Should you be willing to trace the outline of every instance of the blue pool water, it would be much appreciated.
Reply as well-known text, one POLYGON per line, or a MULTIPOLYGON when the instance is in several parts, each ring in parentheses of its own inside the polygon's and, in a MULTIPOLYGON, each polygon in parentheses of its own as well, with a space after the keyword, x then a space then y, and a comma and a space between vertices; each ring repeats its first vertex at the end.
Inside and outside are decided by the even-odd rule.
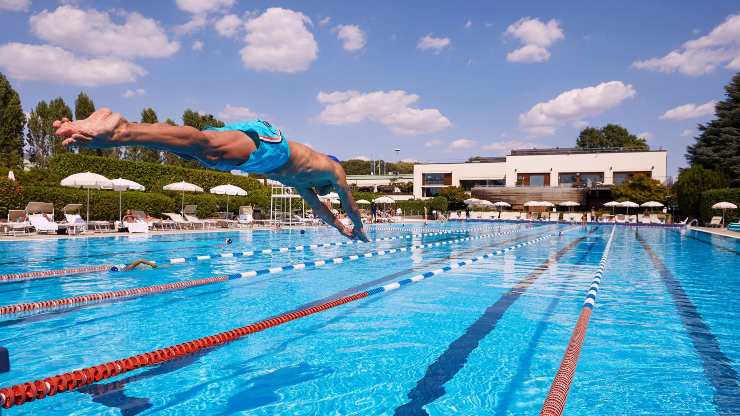
MULTIPOLYGON (((485 225, 490 229, 468 229, 467 236, 516 231, 505 235, 474 239, 306 269, 253 277, 165 293, 49 311, 0 316, 0 345, 10 350, 12 371, 0 375, 0 388, 138 354, 236 328, 317 302, 373 288, 548 234, 550 238, 384 293, 311 315, 178 360, 129 372, 111 379, 6 410, 2 414, 84 415, 373 414, 424 415, 464 414, 537 415, 554 377, 612 226, 592 226, 450 223, 433 229, 463 229, 485 225)), ((570 415, 740 415, 740 245, 734 240, 663 228, 618 226, 615 232, 607 265, 566 408, 570 415)), ((162 262, 167 258, 341 241, 335 232, 324 229, 304 233, 255 231, 1 243, 0 274, 130 262, 141 257, 162 262), (217 247, 228 236, 234 243, 226 248, 217 247)), ((453 234, 439 235, 189 263, 152 270, 95 273, 0 285, 0 306, 200 278, 459 238, 453 234)), ((409 226, 369 233, 371 238, 409 234, 409 226)))

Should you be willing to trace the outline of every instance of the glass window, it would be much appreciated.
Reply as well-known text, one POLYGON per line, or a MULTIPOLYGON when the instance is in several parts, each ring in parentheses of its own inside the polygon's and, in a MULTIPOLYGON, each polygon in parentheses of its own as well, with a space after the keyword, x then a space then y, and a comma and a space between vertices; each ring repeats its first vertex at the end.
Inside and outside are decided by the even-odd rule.
POLYGON ((578 175, 575 173, 560 173, 559 176, 559 185, 563 187, 573 187, 577 185, 578 179, 578 175))
POLYGON ((550 174, 535 174, 521 173, 517 175, 517 186, 530 186, 535 187, 550 186, 550 174))
POLYGON ((600 173, 581 173, 579 176, 579 180, 580 186, 591 187, 595 186, 598 184, 603 183, 604 178, 604 174, 599 172, 600 173))
POLYGON ((451 185, 452 181, 452 173, 423 173, 422 176, 422 185, 451 185))
POLYGON ((613 181, 616 186, 636 176, 641 175, 651 177, 651 172, 647 171, 632 171, 630 172, 614 172, 613 177, 613 181))
POLYGON ((422 196, 425 197, 433 197, 438 195, 441 188, 439 187, 426 187, 422 188, 422 196))
POLYGON ((477 180, 460 180, 460 185, 464 190, 469 191, 473 188, 477 186, 505 186, 505 180, 501 179, 481 179, 477 180))

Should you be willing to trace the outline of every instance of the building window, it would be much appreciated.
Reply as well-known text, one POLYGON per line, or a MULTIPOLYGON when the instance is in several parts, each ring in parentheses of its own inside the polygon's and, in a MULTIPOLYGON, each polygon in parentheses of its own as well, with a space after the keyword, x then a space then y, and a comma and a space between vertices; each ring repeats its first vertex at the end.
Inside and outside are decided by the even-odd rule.
POLYGON ((576 173, 559 173, 559 186, 564 187, 592 187, 604 182, 604 174, 600 172, 580 172, 576 173))
POLYGON ((530 186, 535 187, 550 186, 550 173, 519 173, 517 176, 517 186, 530 186))
POLYGON ((614 172, 613 177, 613 182, 615 185, 619 185, 626 181, 631 179, 637 176, 645 176, 649 178, 651 177, 651 171, 628 171, 626 172, 614 172))
POLYGON ((422 188, 422 196, 425 197, 433 197, 438 195, 441 188, 442 187, 426 187, 422 188))
POLYGON ((422 173, 422 185, 441 185, 450 186, 452 183, 452 173, 422 173))
POLYGON ((460 180, 460 187, 466 191, 470 191, 473 188, 479 186, 505 186, 505 179, 479 179, 477 180, 460 180))

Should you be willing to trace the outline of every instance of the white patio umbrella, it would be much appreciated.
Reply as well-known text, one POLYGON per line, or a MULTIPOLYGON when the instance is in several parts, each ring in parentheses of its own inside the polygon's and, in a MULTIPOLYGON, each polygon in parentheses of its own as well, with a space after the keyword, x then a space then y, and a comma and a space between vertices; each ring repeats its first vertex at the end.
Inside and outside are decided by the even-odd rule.
POLYGON ((580 206, 581 205, 577 202, 573 201, 564 201, 557 204, 561 206, 569 207, 569 211, 572 211, 572 208, 576 206, 580 206))
POLYGON ((542 206, 541 203, 541 201, 528 201, 524 203, 523 206, 528 207, 537 207, 542 206))
POLYGON ((493 203, 487 200, 480 200, 479 202, 475 204, 476 206, 485 207, 493 207, 494 205, 493 203))
POLYGON ((463 201, 466 205, 474 205, 481 201, 480 199, 476 198, 469 198, 463 201))
POLYGON ((713 205, 712 206, 713 209, 722 209, 723 213, 722 218, 722 224, 725 224, 725 211, 728 209, 737 209, 737 205, 736 205, 732 203, 723 201, 724 202, 719 202, 713 205))
POLYGON ((208 189, 211 194, 223 195, 227 195, 227 199, 226 210, 228 213, 229 201, 230 196, 245 196, 249 193, 243 189, 237 186, 229 184, 221 185, 208 189))
POLYGON ((112 185, 109 179, 101 175, 90 172, 84 172, 71 175, 65 178, 60 182, 61 186, 67 187, 87 189, 87 194, 86 221, 89 221, 90 189, 101 189, 106 187, 110 188, 112 185))
POLYGON ((164 186, 162 190, 173 191, 178 191, 182 193, 181 202, 181 212, 184 211, 184 192, 194 192, 198 193, 203 192, 202 188, 194 184, 182 181, 183 182, 178 182, 169 184, 164 186))
POLYGON ((551 202, 547 201, 540 201, 540 205, 538 206, 547 207, 552 207, 556 206, 551 202))
POLYGON ((145 191, 145 187, 137 182, 122 178, 117 178, 110 181, 111 182, 110 187, 105 187, 105 189, 111 189, 119 193, 119 221, 122 221, 122 192, 128 190, 141 191, 145 191))
POLYGON ((619 207, 627 208, 627 215, 629 215, 629 208, 637 208, 640 206, 636 203, 631 201, 624 201, 619 203, 619 207))
POLYGON ((374 202, 377 204, 392 204, 396 202, 395 200, 389 197, 385 196, 383 196, 373 199, 373 203, 374 202))
POLYGON ((611 207, 612 209, 612 215, 614 215, 614 208, 620 206, 620 203, 616 201, 611 201, 604 204, 605 207, 611 207))
POLYGON ((357 204, 363 205, 367 205, 371 204, 371 202, 363 199, 356 201, 357 204))
POLYGON ((501 214, 502 208, 507 207, 511 207, 511 204, 508 203, 504 201, 498 201, 492 204, 498 208, 499 214, 498 218, 500 219, 501 218, 501 214))

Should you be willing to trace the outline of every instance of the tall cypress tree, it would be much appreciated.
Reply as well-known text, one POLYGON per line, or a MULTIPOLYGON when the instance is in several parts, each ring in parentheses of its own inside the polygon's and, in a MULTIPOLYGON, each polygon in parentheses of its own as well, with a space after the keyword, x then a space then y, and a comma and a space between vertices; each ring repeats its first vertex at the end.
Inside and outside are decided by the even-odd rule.
MULTIPOLYGON (((161 153, 159 150, 142 147, 136 148, 138 160, 144 161, 148 162, 159 163, 161 159, 161 153)), ((146 108, 142 110, 141 117, 141 123, 146 123, 151 124, 158 123, 158 118, 156 113, 154 109, 150 108, 146 108)))
POLYGON ((726 99, 716 104, 715 111, 715 118, 707 123, 698 125, 700 133, 693 145, 688 146, 686 157, 691 165, 698 165, 708 169, 714 170, 720 173, 731 181, 731 186, 740 186, 740 73, 737 73, 725 88, 726 94, 726 99))
MULTIPOLYGON (((75 101, 75 120, 81 120, 87 118, 95 111, 95 106, 93 100, 84 92, 80 92, 75 101)), ((102 156, 111 153, 111 149, 93 149, 82 147, 79 149, 79 153, 82 154, 102 156)))
POLYGON ((51 137, 53 130, 49 106, 46 101, 41 100, 31 112, 28 120, 26 140, 26 145, 30 161, 40 166, 46 166, 52 153, 52 144, 51 137))
POLYGON ((49 109, 47 116, 48 117, 45 121, 49 134, 49 139, 52 144, 51 148, 52 150, 52 155, 54 155, 66 152, 67 150, 62 144, 62 140, 53 134, 53 127, 50 127, 53 121, 64 119, 62 118, 72 119, 72 112, 70 108, 60 96, 51 100, 48 105, 49 109))
POLYGON ((23 161, 23 131, 26 120, 25 115, 22 109, 20 98, 18 94, 4 75, 0 72, 0 157, 2 166, 10 169, 22 167, 23 161))

